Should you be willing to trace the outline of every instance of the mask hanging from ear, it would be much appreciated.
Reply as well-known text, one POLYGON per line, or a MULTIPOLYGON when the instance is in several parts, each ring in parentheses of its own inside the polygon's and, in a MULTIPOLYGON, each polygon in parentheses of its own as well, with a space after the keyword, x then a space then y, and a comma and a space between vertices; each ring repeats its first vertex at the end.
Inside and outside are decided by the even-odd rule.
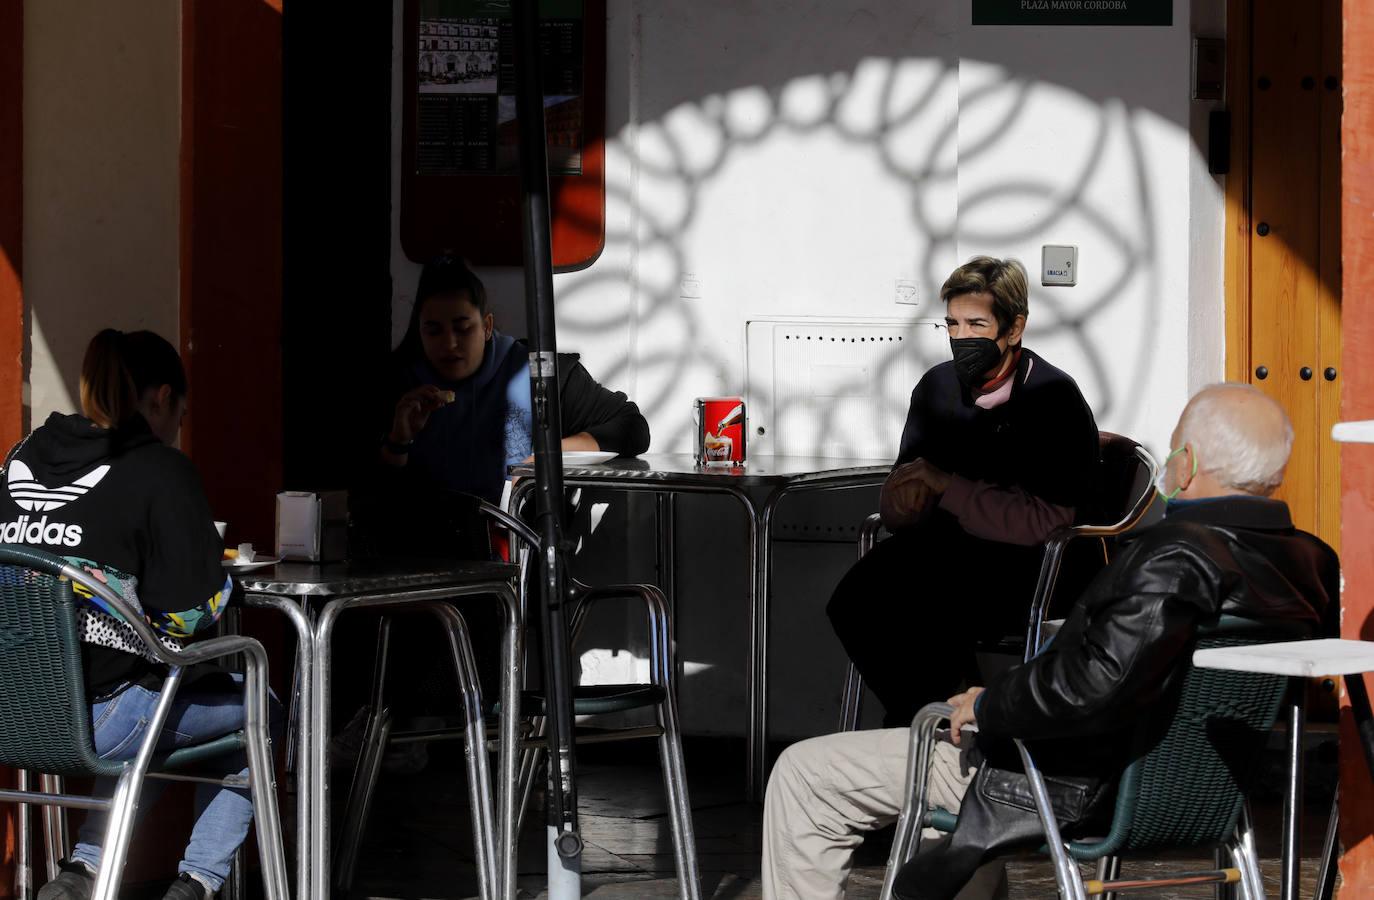
MULTIPOLYGON (((1185 445, 1171 451, 1166 458, 1162 467, 1164 471, 1156 485, 1157 492, 1167 502, 1173 501, 1183 488, 1182 484, 1171 491, 1165 492, 1167 473, 1167 468, 1170 461, 1179 454, 1189 450, 1189 445, 1185 445)), ((1195 451, 1190 451, 1192 462, 1190 480, 1196 477, 1198 470, 1198 457, 1195 451)))
POLYGON ((993 339, 982 337, 951 339, 950 342, 956 376, 962 385, 970 389, 980 387, 986 380, 986 373, 995 368, 1000 361, 1004 352, 993 339))

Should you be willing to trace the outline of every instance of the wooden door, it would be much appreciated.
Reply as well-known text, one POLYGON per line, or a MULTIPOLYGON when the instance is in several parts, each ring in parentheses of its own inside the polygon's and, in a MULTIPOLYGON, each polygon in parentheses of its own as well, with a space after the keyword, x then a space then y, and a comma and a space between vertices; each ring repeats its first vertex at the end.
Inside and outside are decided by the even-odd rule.
POLYGON ((1339 537, 1339 457, 1329 433, 1339 414, 1340 368, 1340 1, 1293 3, 1288 0, 1232 0, 1230 105, 1234 118, 1233 168, 1228 178, 1228 378, 1251 382, 1283 404, 1292 420, 1296 436, 1285 482, 1278 496, 1289 503, 1296 524, 1337 546, 1339 537))

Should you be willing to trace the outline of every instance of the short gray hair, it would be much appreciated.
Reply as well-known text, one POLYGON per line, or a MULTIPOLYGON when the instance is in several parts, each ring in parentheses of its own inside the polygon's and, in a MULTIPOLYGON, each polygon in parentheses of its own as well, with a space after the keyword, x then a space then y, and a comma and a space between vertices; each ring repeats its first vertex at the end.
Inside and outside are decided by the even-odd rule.
POLYGON ((1178 425, 1180 444, 1192 444, 1198 454, 1200 467, 1226 486, 1260 496, 1270 496, 1282 483, 1294 440, 1294 431, 1290 420, 1280 404, 1252 385, 1229 382, 1209 386, 1194 396, 1184 410, 1178 425), (1255 404, 1268 409, 1267 423, 1244 411, 1255 404))
POLYGON ((1000 259, 988 256, 975 256, 951 273, 942 286, 940 293, 941 300, 946 303, 955 297, 965 294, 988 292, 993 298, 993 312, 998 325, 999 336, 1009 330, 1018 316, 1028 316, 1028 277, 1024 265, 1014 258, 1000 259))

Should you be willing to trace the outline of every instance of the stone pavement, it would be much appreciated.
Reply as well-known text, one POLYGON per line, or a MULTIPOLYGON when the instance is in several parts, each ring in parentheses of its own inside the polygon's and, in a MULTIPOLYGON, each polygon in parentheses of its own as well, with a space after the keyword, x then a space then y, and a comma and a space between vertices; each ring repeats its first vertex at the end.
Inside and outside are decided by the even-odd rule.
MULTIPOLYGON (((353 897, 400 898, 459 898, 476 896, 459 744, 431 745, 432 762, 426 772, 411 776, 383 776, 363 851, 353 897), (452 764, 446 764, 440 754, 455 753, 452 764)), ((585 842, 583 895, 607 900, 678 897, 670 835, 652 741, 617 747, 584 748, 580 803, 582 832, 585 842)), ((719 900, 748 900, 759 897, 759 809, 741 802, 743 752, 738 742, 700 739, 689 743, 686 750, 704 895, 719 900)), ((522 898, 544 898, 542 807, 536 807, 521 843, 519 884, 522 898)), ((1055 892, 1049 863, 1027 858, 1009 862, 1010 900, 1053 897, 1055 892)), ((1312 789, 1304 828, 1304 893, 1309 896, 1326 821, 1321 789, 1312 789)), ((882 879, 885 849, 861 853, 847 892, 851 900, 876 899, 882 879)), ((1277 805, 1265 802, 1256 811, 1270 892, 1277 896, 1277 805)), ((1184 858, 1155 862, 1127 862, 1127 874, 1210 867, 1210 860, 1184 858)), ((1142 893, 1153 898, 1212 898, 1211 887, 1142 893)))

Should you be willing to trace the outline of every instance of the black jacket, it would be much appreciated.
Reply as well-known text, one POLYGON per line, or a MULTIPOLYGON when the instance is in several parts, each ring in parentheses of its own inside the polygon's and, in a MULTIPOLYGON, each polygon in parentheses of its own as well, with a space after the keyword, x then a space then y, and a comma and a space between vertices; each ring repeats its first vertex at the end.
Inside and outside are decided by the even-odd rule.
POLYGON ((978 408, 969 390, 958 381, 952 362, 944 362, 928 370, 913 390, 896 462, 900 465, 921 457, 943 470, 972 480, 1017 487, 1054 505, 1077 509, 1079 521, 1093 521, 1098 457, 1098 434, 1093 415, 1072 377, 1028 349, 1022 350, 1009 401, 992 409, 978 408))
POLYGON ((647 421, 638 408, 623 392, 610 390, 596 381, 581 363, 577 353, 559 353, 558 367, 562 430, 565 437, 585 432, 593 436, 603 450, 616 452, 623 456, 637 456, 649 450, 650 433, 647 421))
MULTIPOLYGON (((219 596, 226 582, 221 562, 222 547, 195 465, 180 451, 159 442, 140 415, 118 430, 100 429, 83 416, 53 414, 10 452, 5 465, 5 490, 0 493, 0 541, 36 546, 90 569, 102 569, 107 583, 138 603, 151 616, 168 613, 181 615, 219 596)), ((143 657, 101 643, 98 632, 114 625, 81 620, 87 687, 92 699, 105 697, 127 682, 159 687, 165 670, 143 657)))
POLYGON ((1225 615, 1306 625, 1314 635, 1332 631, 1337 609, 1340 570, 1335 552, 1318 539, 1293 527, 1286 504, 1277 501, 1240 496, 1170 505, 1166 518, 1132 538, 1082 595, 1054 640, 1031 662, 1011 668, 990 683, 977 704, 978 745, 987 758, 964 799, 956 831, 913 859, 900 874, 895 895, 903 900, 935 900, 953 896, 984 860, 1014 847, 1035 844, 1044 840, 1011 739, 1023 739, 1046 775, 1055 809, 1065 831, 1101 816, 1109 808, 1111 784, 1126 764, 1134 725, 1175 686, 1199 626, 1225 615))
POLYGON ((1085 774, 1111 774, 1118 770, 1132 727, 1142 712, 1168 694, 1179 672, 1178 663, 1191 644, 1198 625, 1226 615, 1259 620, 1303 623, 1318 634, 1337 607, 1340 568, 1334 551, 1318 539, 1293 527, 1286 504, 1278 501, 1239 496, 1171 505, 1164 520, 1130 540, 1083 594, 1052 643, 1031 662, 1011 668, 989 684, 977 707, 982 743, 1015 738, 1046 743, 1038 754, 1085 774))
MULTIPOLYGON (((509 402, 507 387, 527 381, 528 349, 524 343, 499 334, 487 343, 481 368, 469 378, 457 383, 442 382, 421 360, 398 366, 376 405, 380 438, 389 432, 398 398, 423 383, 455 390, 456 401, 434 412, 415 440, 405 467, 390 467, 378 461, 376 447, 367 448, 370 463, 358 469, 365 476, 364 489, 374 479, 390 490, 427 491, 438 489, 473 494, 494 502, 499 501, 509 462, 526 459, 533 451, 529 427, 509 402)), ((596 382, 574 354, 559 354, 558 367, 562 438, 587 431, 602 449, 628 457, 644 453, 649 447, 649 425, 637 407, 624 393, 609 390, 596 382)))

